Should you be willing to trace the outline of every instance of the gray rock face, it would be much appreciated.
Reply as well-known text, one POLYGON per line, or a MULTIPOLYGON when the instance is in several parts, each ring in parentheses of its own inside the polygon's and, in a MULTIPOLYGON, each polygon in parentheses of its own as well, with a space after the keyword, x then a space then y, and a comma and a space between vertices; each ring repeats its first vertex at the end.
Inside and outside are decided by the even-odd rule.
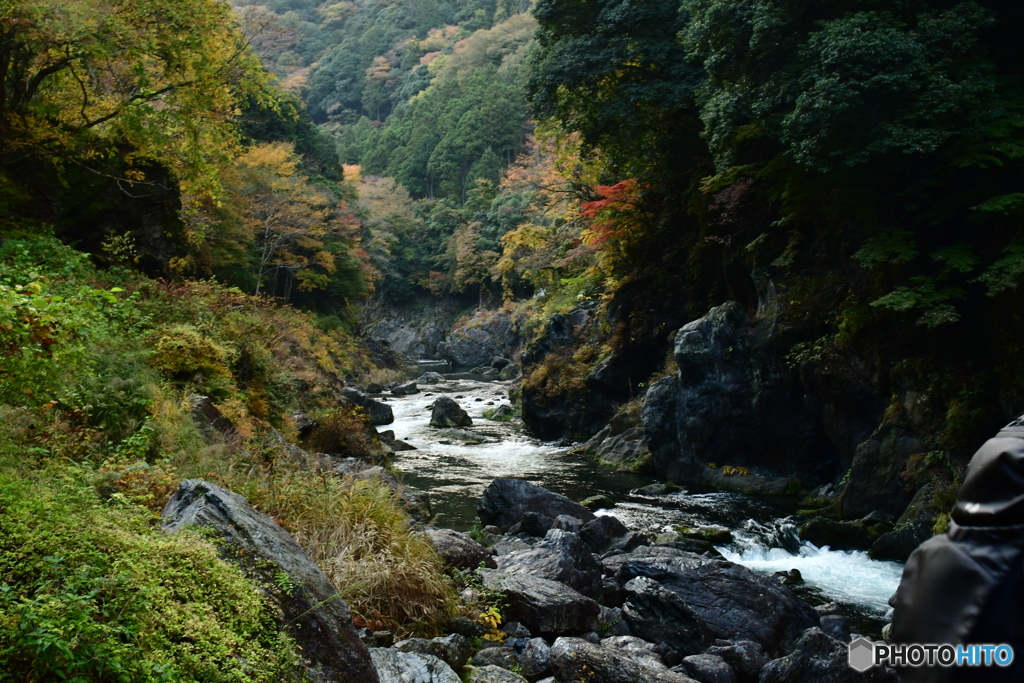
POLYGON ((461 670, 469 659, 472 653, 472 646, 468 638, 458 633, 432 639, 414 638, 404 640, 394 644, 393 649, 405 653, 414 653, 431 655, 444 661, 455 671, 461 670))
POLYGON ((286 572, 296 587, 289 592, 270 590, 270 598, 280 607, 282 623, 297 641, 316 681, 344 683, 377 683, 378 677, 370 660, 370 654, 356 634, 347 605, 324 574, 288 533, 267 516, 253 509, 241 496, 206 482, 192 479, 184 482, 168 502, 162 513, 164 530, 173 533, 194 524, 216 531, 226 544, 225 557, 241 564, 242 570, 265 586, 273 586, 277 573, 286 572))
POLYGON ((737 679, 736 674, 720 656, 706 654, 690 655, 684 659, 679 668, 699 683, 736 683, 737 679))
POLYGON ((526 574, 566 584, 584 595, 594 598, 598 597, 601 584, 601 567, 593 557, 585 543, 576 534, 560 529, 550 529, 543 540, 531 549, 513 552, 497 558, 497 569, 504 574, 526 574))
POLYGON ((190 408, 190 415, 197 428, 209 439, 218 435, 225 439, 238 439, 238 433, 230 419, 223 415, 208 396, 193 394, 188 397, 190 408))
POLYGON ((776 581, 724 560, 709 558, 668 547, 654 546, 639 548, 630 553, 606 558, 602 562, 605 572, 624 584, 637 577, 647 577, 674 594, 703 620, 713 637, 728 640, 752 640, 760 644, 770 653, 782 654, 792 651, 804 630, 818 624, 818 614, 787 587, 776 581))
POLYGON ((692 679, 681 673, 671 671, 655 658, 638 654, 626 648, 610 647, 594 644, 579 638, 562 637, 557 639, 551 649, 552 668, 558 681, 586 681, 590 683, 694 683, 692 679))
POLYGON ((371 648, 372 663, 376 668, 380 683, 462 683, 459 678, 447 663, 435 656, 411 652, 403 652, 389 648, 371 648))
POLYGON ((345 397, 363 409, 367 414, 372 424, 377 425, 382 425, 394 423, 394 417, 392 409, 389 405, 376 400, 361 392, 345 386, 341 391, 345 397))
POLYGON ((469 683, 527 683, 527 679, 517 674, 500 667, 491 665, 480 667, 474 667, 469 674, 469 683))
POLYGON ((521 622, 533 633, 555 635, 568 632, 581 633, 597 629, 600 610, 598 603, 563 584, 527 574, 504 574, 494 571, 485 571, 484 583, 487 588, 502 591, 506 596, 509 605, 505 612, 507 618, 521 622))
POLYGON ((741 305, 731 302, 710 310, 707 315, 684 326, 676 335, 674 355, 679 368, 677 375, 660 380, 649 388, 641 414, 641 422, 657 473, 674 481, 703 482, 705 462, 762 468, 778 472, 830 478, 835 471, 834 450, 819 425, 810 417, 803 403, 804 391, 798 380, 776 356, 772 337, 750 320, 741 305))
POLYGON ((480 312, 464 326, 453 329, 448 335, 444 349, 446 357, 458 368, 471 368, 479 366, 491 366, 494 358, 510 356, 519 345, 518 328, 513 319, 507 314, 500 312, 480 312))
POLYGON ((645 472, 650 470, 653 462, 646 436, 642 428, 638 427, 631 427, 617 434, 612 434, 611 427, 606 427, 584 444, 583 448, 597 459, 599 463, 610 466, 621 472, 645 472))
POLYGON ((496 568, 496 564, 494 558, 489 550, 465 534, 448 529, 436 528, 428 528, 423 533, 431 542, 448 566, 464 570, 474 570, 482 564, 490 568, 496 568))
POLYGON ((622 608, 622 613, 632 633, 648 641, 662 645, 664 662, 670 666, 678 664, 684 657, 702 652, 709 639, 708 629, 701 618, 692 610, 680 596, 647 577, 641 576, 630 580, 625 584, 626 600, 622 608))
POLYGON ((460 407, 454 400, 448 397, 439 397, 434 401, 431 416, 430 425, 437 428, 468 427, 472 425, 472 421, 467 412, 460 407))
POLYGON ((534 681, 548 675, 551 669, 551 657, 550 648, 543 638, 534 638, 529 640, 518 657, 523 675, 528 679, 534 681))
POLYGON ((850 683, 861 682, 880 683, 887 680, 886 670, 877 666, 863 673, 858 673, 848 666, 848 648, 846 644, 829 637, 816 627, 806 631, 799 640, 795 651, 784 657, 770 661, 760 672, 759 683, 850 683))
POLYGON ((485 490, 477 506, 477 512, 484 525, 492 524, 506 530, 521 520, 526 512, 534 512, 548 517, 552 520, 563 514, 575 517, 585 523, 595 519, 595 515, 586 508, 564 496, 559 495, 521 479, 500 478, 493 480, 485 490))
POLYGON ((448 380, 442 375, 435 372, 426 372, 419 377, 416 381, 420 384, 429 385, 444 383, 448 380))
MULTIPOLYGON (((737 674, 748 679, 756 679, 764 665, 768 663, 769 658, 759 644, 748 640, 739 640, 727 645, 717 645, 706 649, 705 654, 721 657, 737 674)), ((718 641, 722 643, 727 641, 718 641)))
POLYGON ((899 515, 912 498, 900 476, 911 456, 926 450, 918 437, 902 425, 883 422, 869 438, 857 446, 850 469, 849 481, 840 498, 839 509, 841 516, 848 518, 860 518, 875 510, 894 515, 899 515))

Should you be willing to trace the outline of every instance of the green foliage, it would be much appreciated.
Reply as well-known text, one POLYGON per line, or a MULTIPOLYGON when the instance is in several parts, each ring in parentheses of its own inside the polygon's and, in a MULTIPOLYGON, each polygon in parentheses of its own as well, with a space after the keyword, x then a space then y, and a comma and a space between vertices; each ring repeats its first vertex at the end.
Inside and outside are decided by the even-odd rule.
POLYGON ((150 515, 140 508, 100 500, 90 487, 75 479, 85 473, 72 471, 62 476, 52 472, 42 478, 24 479, 0 473, 0 622, 0 680, 13 682, 46 680, 119 681, 271 682, 297 675, 297 659, 292 641, 277 630, 272 609, 238 570, 219 560, 214 546, 188 533, 168 537, 152 526, 150 515))

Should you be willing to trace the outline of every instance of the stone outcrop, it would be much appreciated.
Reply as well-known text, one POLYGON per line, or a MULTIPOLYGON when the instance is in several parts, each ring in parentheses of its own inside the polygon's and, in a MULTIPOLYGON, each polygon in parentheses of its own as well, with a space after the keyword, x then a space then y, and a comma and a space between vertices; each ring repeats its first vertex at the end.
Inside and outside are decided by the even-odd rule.
POLYGON ((512 357, 519 346, 519 321, 503 311, 478 311, 466 323, 451 330, 440 350, 455 368, 474 368, 480 366, 492 367, 495 357, 508 358, 512 357))
POLYGON ((641 414, 641 422, 657 473, 674 481, 704 482, 706 462, 756 469, 779 476, 797 472, 809 478, 831 479, 837 467, 830 455, 833 451, 824 433, 805 410, 800 382, 778 359, 773 337, 737 303, 730 302, 712 309, 707 315, 684 326, 675 336, 674 357, 679 369, 676 374, 657 381, 648 391, 641 414))
POLYGON ((280 609, 281 623, 295 639, 315 681, 322 683, 377 683, 378 679, 368 651, 356 634, 347 605, 324 574, 286 531, 270 518, 252 508, 243 497, 207 482, 193 479, 183 482, 164 508, 162 526, 168 532, 173 533, 194 525, 209 529, 220 538, 225 558, 240 565, 244 572, 264 587, 268 595, 280 609), (278 575, 284 572, 294 588, 286 590, 276 588, 278 575))
POLYGON ((394 417, 392 408, 388 405, 380 401, 373 399, 364 393, 349 387, 342 388, 342 394, 350 401, 364 410, 373 425, 384 425, 394 423, 394 417))

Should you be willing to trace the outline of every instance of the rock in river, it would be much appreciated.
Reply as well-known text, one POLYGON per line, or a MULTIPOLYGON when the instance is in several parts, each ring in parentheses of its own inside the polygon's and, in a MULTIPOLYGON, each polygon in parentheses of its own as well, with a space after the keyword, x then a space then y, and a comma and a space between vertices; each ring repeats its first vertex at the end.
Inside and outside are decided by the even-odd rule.
MULTIPOLYGON (((709 558, 673 548, 643 546, 629 553, 609 557, 603 560, 605 574, 611 574, 624 585, 636 577, 647 577, 674 594, 703 620, 714 638, 732 640, 753 640, 770 653, 777 655, 792 652, 805 629, 819 625, 817 612, 786 587, 777 581, 725 560, 709 558)), ((648 613, 644 619, 663 618, 668 623, 674 622, 672 602, 664 601, 656 617, 648 613)), ((651 601, 651 610, 658 604, 651 601)))
POLYGON ((584 506, 566 497, 552 492, 521 479, 507 478, 499 478, 493 480, 485 490, 477 506, 478 515, 484 525, 494 524, 504 531, 521 520, 526 512, 534 512, 552 519, 564 514, 581 520, 584 524, 595 519, 595 515, 584 506))
POLYGON ((448 397, 440 397, 435 400, 433 404, 430 425, 437 428, 460 427, 468 427, 472 425, 472 420, 466 412, 452 399, 448 397))

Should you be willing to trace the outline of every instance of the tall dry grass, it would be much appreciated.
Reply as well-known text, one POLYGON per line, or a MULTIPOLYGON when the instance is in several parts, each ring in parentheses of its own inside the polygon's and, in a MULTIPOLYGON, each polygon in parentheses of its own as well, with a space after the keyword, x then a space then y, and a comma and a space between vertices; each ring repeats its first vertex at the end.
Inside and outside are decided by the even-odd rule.
POLYGON ((287 529, 330 579, 351 608, 357 621, 377 629, 391 629, 402 635, 434 635, 455 615, 458 604, 456 594, 436 550, 423 538, 413 533, 409 518, 395 492, 378 482, 341 478, 323 468, 305 469, 283 457, 250 456, 206 450, 207 457, 193 457, 175 467, 183 478, 196 477, 209 479, 246 497, 249 502, 287 529))

